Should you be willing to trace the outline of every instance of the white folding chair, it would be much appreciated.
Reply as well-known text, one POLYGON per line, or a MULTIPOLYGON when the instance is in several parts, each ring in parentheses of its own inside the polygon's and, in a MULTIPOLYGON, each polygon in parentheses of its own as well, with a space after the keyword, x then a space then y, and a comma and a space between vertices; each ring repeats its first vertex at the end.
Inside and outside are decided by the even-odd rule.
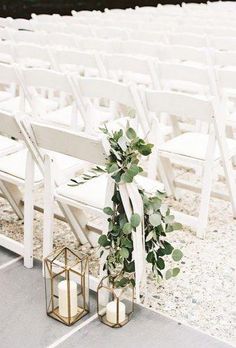
POLYGON ((120 52, 120 47, 121 41, 119 40, 100 39, 98 38, 81 38, 77 37, 76 40, 78 49, 81 50, 91 52, 96 52, 111 53, 115 53, 120 52))
MULTIPOLYGON (((219 95, 225 105, 227 109, 226 120, 227 125, 233 128, 229 131, 229 135, 234 138, 234 137, 233 133, 236 126, 236 72, 235 65, 230 67, 217 68, 215 69, 216 75, 216 79, 218 86, 219 95)), ((233 63, 236 64, 235 62, 233 63)))
POLYGON ((121 46, 120 53, 125 54, 137 56, 141 56, 145 57, 146 56, 151 57, 160 58, 162 54, 162 50, 163 46, 162 44, 156 44, 148 42, 139 41, 135 40, 127 40, 121 42, 121 46))
POLYGON ((154 89, 160 87, 155 71, 154 64, 151 58, 144 58, 121 54, 113 54, 109 55, 102 55, 101 57, 104 63, 107 72, 107 76, 110 78, 127 83, 133 82, 134 83, 148 86, 154 89))
POLYGON ((20 82, 25 93, 25 97, 31 107, 30 114, 35 117, 40 117, 49 122, 69 127, 73 127, 81 129, 84 125, 83 120, 79 114, 77 102, 74 95, 72 83, 66 74, 46 69, 21 69, 20 74, 20 82))
POLYGON ((208 46, 215 49, 222 51, 232 51, 236 50, 236 38, 234 37, 226 36, 210 36, 209 34, 208 39, 208 46))
POLYGON ((92 26, 92 28, 91 29, 95 37, 103 39, 115 39, 124 40, 128 39, 128 33, 126 29, 115 27, 102 27, 92 26))
POLYGON ((223 69, 223 68, 230 69, 235 69, 236 65, 236 51, 225 50, 223 51, 212 49, 210 51, 211 55, 212 63, 215 67, 223 69))
POLYGON ((14 55, 15 51, 14 50, 14 45, 9 41, 0 41, 0 63, 4 63, 9 64, 13 63, 15 58, 14 55))
MULTIPOLYGON (((70 181, 60 186, 54 176, 55 171, 50 156, 45 156, 44 162, 45 168, 44 219, 43 254, 45 258, 53 249, 53 209, 54 201, 58 202, 60 206, 67 207, 74 214, 73 217, 77 219, 77 223, 81 229, 80 240, 82 244, 89 244, 96 248, 98 238, 101 233, 106 233, 107 225, 107 216, 103 213, 103 208, 112 204, 111 200, 114 190, 114 183, 110 176, 106 174, 94 178, 81 185, 75 186, 69 186, 70 181), (88 228, 88 214, 102 219, 102 225, 96 227, 96 231, 90 231, 88 228)), ((33 122, 31 126, 35 141, 33 146, 50 151, 54 151, 71 156, 89 163, 93 166, 97 165, 101 166, 105 165, 105 159, 106 155, 101 138, 93 137, 83 133, 76 133, 68 130, 64 130, 41 124, 37 122, 33 122)), ((162 184, 148 180, 143 177, 137 176, 136 183, 144 188, 148 186, 150 190, 150 183, 153 190, 163 188, 162 184)), ((98 278, 90 277, 90 288, 96 291, 98 282, 98 278)), ((78 176, 74 180, 82 179, 78 176)))
POLYGON ((18 30, 22 30, 33 31, 34 29, 33 25, 32 24, 32 20, 30 20, 22 18, 16 18, 11 21, 11 28, 18 30))
POLYGON ((97 134, 100 125, 106 124, 109 129, 125 128, 128 120, 136 130, 141 134, 146 134, 149 130, 149 126, 142 108, 140 105, 140 100, 134 86, 121 83, 105 79, 74 77, 73 79, 78 96, 78 100, 80 100, 81 112, 85 121, 86 131, 97 134), (133 118, 131 116, 135 114, 133 118))
POLYGON ((207 42, 206 35, 200 35, 188 33, 170 33, 169 32, 168 37, 169 44, 174 45, 186 46, 202 48, 207 46, 207 42))
MULTIPOLYGON (((33 219, 32 215, 33 205, 32 192, 34 184, 37 185, 42 178, 36 173, 34 178, 34 167, 30 156, 28 157, 25 149, 11 154, 1 157, 0 166, 0 189, 7 200, 19 218, 23 219, 25 214, 24 227, 24 242, 21 243, 0 233, 0 245, 20 255, 24 256, 24 264, 27 268, 31 268, 33 265, 33 227, 32 229, 33 219), (22 193, 18 187, 23 185, 25 188, 24 199, 22 193)), ((1 112, 0 113, 0 131, 9 137, 13 137, 19 140, 24 140, 20 127, 17 124, 13 115, 1 112)))
POLYGON ((168 192, 175 195, 177 188, 189 189, 195 192, 201 192, 200 207, 198 217, 180 214, 176 215, 179 221, 184 223, 192 227, 196 230, 199 237, 204 237, 206 232, 208 217, 210 198, 211 194, 219 198, 228 199, 231 201, 234 217, 236 213, 236 203, 235 194, 236 190, 231 161, 236 152, 236 141, 225 138, 225 118, 223 105, 213 105, 212 101, 180 93, 173 92, 145 91, 145 104, 148 112, 155 113, 159 118, 162 113, 166 113, 178 117, 185 117, 194 120, 198 119, 209 124, 211 130, 209 134, 195 133, 185 133, 161 144, 156 143, 158 151, 158 157, 165 174, 162 178, 168 192), (174 172, 171 164, 177 160, 185 161, 187 165, 199 164, 203 166, 202 184, 202 188, 186 181, 175 178, 174 172), (222 163, 229 193, 228 197, 220 192, 216 192, 212 190, 213 173, 215 168, 222 163))
POLYGON ((60 23, 52 22, 47 23, 41 22, 33 22, 33 25, 35 32, 53 33, 63 33, 66 26, 64 25, 66 24, 60 23))
POLYGON ((76 46, 76 39, 73 34, 55 33, 49 33, 47 36, 47 44, 51 47, 57 47, 63 49, 67 49, 69 48, 74 49, 76 46))
POLYGON ((39 45, 46 45, 46 37, 45 33, 40 32, 28 31, 22 30, 18 30, 10 29, 8 32, 11 40, 15 43, 25 43, 39 45))
POLYGON ((81 75, 87 76, 104 77, 106 74, 105 69, 101 60, 97 52, 90 53, 82 51, 74 50, 52 49, 50 50, 54 63, 54 68, 57 70, 65 73, 70 72, 70 73, 75 72, 81 75))
MULTIPOLYGON (((0 244, 6 248, 11 250, 16 253, 24 256, 24 265, 28 268, 33 267, 33 227, 34 205, 34 193, 43 183, 43 167, 40 163, 38 151, 32 148, 32 143, 33 135, 29 138, 28 134, 21 125, 22 114, 16 118, 11 114, 0 112, 0 131, 4 134, 19 140, 24 141, 29 150, 23 149, 13 153, 8 154, 2 157, 0 163, 0 188, 4 197, 8 201, 19 218, 24 219, 24 243, 22 244, 3 235, 0 235, 0 244), (37 166, 34 165, 33 157, 36 162, 37 166), (22 186, 24 189, 24 195, 22 192, 22 186)), ((73 176, 80 172, 82 168, 86 168, 86 163, 75 158, 70 157, 66 155, 50 151, 41 153, 50 155, 57 167, 57 179, 61 184, 69 180, 73 176)))
POLYGON ((9 29, 4 27, 0 27, 0 42, 8 40, 11 40, 11 37, 9 33, 9 29))
POLYGON ((19 82, 16 70, 16 66, 15 65, 5 64, 0 64, 0 83, 1 87, 0 96, 0 110, 3 110, 8 111, 14 109, 15 111, 15 105, 17 105, 19 110, 21 106, 20 103, 20 98, 17 93, 18 89, 20 94, 22 90, 19 90, 19 82))
POLYGON ((6 17, 0 17, 0 27, 4 28, 9 27, 11 27, 11 24, 13 19, 10 17, 4 18, 6 17))
MULTIPOLYGON (((92 37, 93 35, 93 33, 90 25, 82 24, 79 23, 77 18, 75 23, 73 23, 69 24, 64 27, 63 30, 64 33, 76 35, 84 38, 85 37, 92 37)), ((70 18, 73 19, 73 17, 70 18)))
POLYGON ((187 93, 209 96, 217 96, 217 89, 215 80, 215 76, 213 70, 210 66, 195 66, 187 65, 180 63, 156 62, 155 65, 159 79, 159 84, 163 90, 175 91, 179 91, 187 93))
POLYGON ((167 44, 167 33, 164 31, 157 31, 139 30, 135 29, 137 30, 130 30, 128 34, 130 40, 135 40, 147 42, 158 43, 162 43, 167 44))
POLYGON ((31 16, 33 21, 37 22, 52 23, 56 23, 61 22, 61 16, 58 14, 51 14, 53 15, 45 14, 38 14, 32 13, 31 16))
POLYGON ((43 46, 22 42, 15 45, 15 62, 19 64, 21 67, 36 68, 41 68, 48 69, 52 68, 52 63, 48 48, 43 46))
POLYGON ((182 63, 194 66, 203 66, 210 65, 211 63, 209 53, 207 48, 199 48, 187 46, 173 45, 169 45, 171 46, 166 46, 163 48, 162 55, 161 57, 163 61, 169 62, 173 62, 182 63))

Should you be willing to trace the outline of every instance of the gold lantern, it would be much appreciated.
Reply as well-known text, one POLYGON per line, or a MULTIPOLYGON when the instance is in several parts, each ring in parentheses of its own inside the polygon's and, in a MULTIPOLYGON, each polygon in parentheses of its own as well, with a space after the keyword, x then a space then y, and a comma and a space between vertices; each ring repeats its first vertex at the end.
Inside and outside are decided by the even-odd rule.
POLYGON ((101 280, 98 286, 97 291, 97 310, 100 321, 109 326, 113 328, 119 328, 124 326, 129 322, 134 311, 134 289, 133 284, 129 283, 123 287, 115 287, 116 279, 112 279, 107 276, 101 280))
POLYGON ((45 284, 46 304, 47 314, 51 317, 69 326, 75 323, 89 312, 89 305, 88 262, 88 256, 82 253, 76 253, 66 247, 63 248, 52 253, 44 260, 44 274, 45 284))

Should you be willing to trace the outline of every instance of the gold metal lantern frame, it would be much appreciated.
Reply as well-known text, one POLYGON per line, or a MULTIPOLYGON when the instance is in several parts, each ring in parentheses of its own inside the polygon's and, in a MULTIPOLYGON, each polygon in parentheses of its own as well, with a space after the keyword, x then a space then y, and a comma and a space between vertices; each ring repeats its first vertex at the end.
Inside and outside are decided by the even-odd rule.
POLYGON ((45 290, 47 315, 59 321, 68 326, 72 325, 86 315, 89 311, 89 291, 88 256, 80 252, 78 253, 71 250, 67 247, 63 247, 63 248, 52 253, 44 260, 44 268, 45 290))
POLYGON ((132 315, 134 311, 134 287, 130 283, 123 287, 117 288, 114 286, 115 282, 110 280, 109 276, 105 276, 101 281, 98 286, 97 291, 97 309, 98 317, 101 322, 113 328, 118 328, 122 327, 128 323, 131 319, 132 315))

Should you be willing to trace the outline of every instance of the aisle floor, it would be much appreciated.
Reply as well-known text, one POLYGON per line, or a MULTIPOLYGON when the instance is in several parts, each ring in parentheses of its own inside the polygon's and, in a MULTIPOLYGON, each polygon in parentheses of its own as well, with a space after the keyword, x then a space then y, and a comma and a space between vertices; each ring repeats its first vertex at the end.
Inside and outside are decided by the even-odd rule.
POLYGON ((45 313, 44 288, 40 262, 36 261, 33 269, 26 269, 23 267, 22 260, 16 255, 0 247, 0 311, 1 315, 0 328, 0 347, 3 348, 50 348, 57 347, 73 348, 77 347, 84 348, 106 348, 110 347, 117 348, 122 345, 122 348, 149 348, 147 347, 166 348, 182 347, 191 348, 230 348, 231 346, 187 326, 181 324, 162 315, 140 306, 136 305, 135 313, 131 322, 121 329, 112 329, 100 323, 96 317, 96 309, 95 294, 91 292, 91 311, 89 315, 85 317, 72 327, 67 327, 56 321, 48 317, 45 313))

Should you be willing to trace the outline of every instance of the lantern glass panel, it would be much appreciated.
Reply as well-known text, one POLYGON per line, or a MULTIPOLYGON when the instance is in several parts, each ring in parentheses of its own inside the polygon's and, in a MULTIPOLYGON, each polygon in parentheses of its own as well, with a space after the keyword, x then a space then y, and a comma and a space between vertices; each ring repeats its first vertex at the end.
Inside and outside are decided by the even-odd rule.
POLYGON ((108 326, 116 328, 121 327, 128 323, 134 310, 134 289, 132 284, 128 284, 124 287, 116 288, 114 286, 115 282, 109 282, 109 277, 103 278, 98 287, 97 294, 97 304, 98 316, 101 321, 108 326))
POLYGON ((88 272, 88 257, 81 253, 76 253, 67 248, 64 248, 49 255, 45 260, 45 282, 46 298, 47 314, 55 319, 56 319, 67 325, 71 325, 77 321, 89 312, 89 295, 88 272))

